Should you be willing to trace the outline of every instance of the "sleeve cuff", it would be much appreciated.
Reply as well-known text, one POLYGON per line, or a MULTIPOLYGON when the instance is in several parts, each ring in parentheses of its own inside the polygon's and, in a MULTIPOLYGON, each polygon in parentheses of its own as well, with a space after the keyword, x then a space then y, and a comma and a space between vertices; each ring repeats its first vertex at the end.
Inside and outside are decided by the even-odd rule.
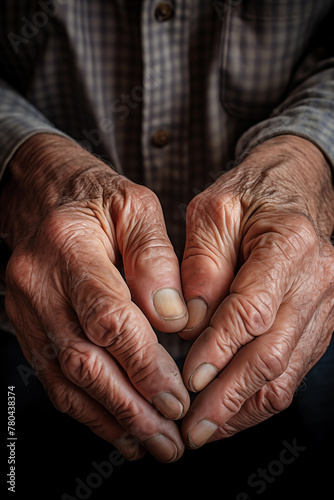
POLYGON ((63 136, 73 141, 73 139, 58 129, 31 104, 22 96, 8 85, 6 82, 0 81, 0 180, 7 165, 19 147, 28 139, 32 136, 38 133, 49 133, 63 136))
POLYGON ((55 128, 49 127, 43 127, 41 128, 37 128, 32 131, 26 131, 19 137, 15 136, 15 140, 9 141, 6 145, 5 149, 0 142, 0 147, 2 147, 2 151, 0 157, 1 158, 0 165, 0 182, 3 175, 8 164, 16 152, 24 142, 34 135, 41 133, 48 133, 57 135, 65 137, 74 141, 70 137, 55 128))
POLYGON ((311 106, 304 104, 284 111, 279 115, 271 117, 255 125, 243 134, 239 140, 236 147, 236 157, 241 160, 256 146, 263 142, 276 136, 289 134, 298 136, 308 140, 320 149, 326 158, 334 172, 334 107, 332 102, 327 108, 323 101, 317 104, 313 102, 311 106))

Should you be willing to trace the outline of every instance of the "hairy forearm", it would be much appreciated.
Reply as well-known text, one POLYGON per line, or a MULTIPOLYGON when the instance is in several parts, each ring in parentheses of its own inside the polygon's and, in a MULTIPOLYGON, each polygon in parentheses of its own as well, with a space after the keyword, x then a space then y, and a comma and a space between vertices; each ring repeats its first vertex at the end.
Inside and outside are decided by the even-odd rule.
POLYGON ((8 166, 0 196, 0 232, 7 235, 6 243, 12 249, 30 232, 51 209, 85 195, 83 193, 93 189, 96 172, 107 176, 114 175, 110 168, 70 140, 51 134, 39 134, 28 139, 15 155, 8 166), (82 179, 85 172, 85 180, 82 179))
POLYGON ((269 209, 274 203, 281 209, 287 208, 303 214, 311 219, 317 229, 329 236, 334 230, 334 190, 331 169, 325 158, 319 149, 309 141, 295 136, 283 135, 267 141, 254 149, 249 155, 237 168, 239 172, 239 179, 238 184, 242 195, 248 204, 250 196, 254 201, 258 197, 257 203, 261 205, 262 212, 266 203, 269 209))

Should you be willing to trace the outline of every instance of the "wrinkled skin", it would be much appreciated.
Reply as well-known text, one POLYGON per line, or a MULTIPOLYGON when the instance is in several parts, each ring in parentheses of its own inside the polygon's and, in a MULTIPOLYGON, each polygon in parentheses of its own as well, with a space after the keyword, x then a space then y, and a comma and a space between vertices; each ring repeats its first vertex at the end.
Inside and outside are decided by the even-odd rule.
MULTIPOLYGON (((66 181, 60 173, 51 182, 60 186, 39 195, 39 188, 31 188, 36 200, 43 199, 44 206, 34 205, 27 195, 13 210, 26 215, 27 221, 17 220, 17 226, 27 228, 23 235, 19 230, 9 233, 20 235, 11 243, 15 249, 8 265, 6 306, 25 356, 33 364, 55 407, 87 425, 100 436, 113 444, 129 459, 139 458, 144 452, 143 446, 161 461, 171 461, 182 456, 184 445, 178 429, 172 419, 182 418, 189 406, 189 396, 175 362, 158 342, 151 325, 166 331, 182 329, 188 321, 185 304, 183 317, 173 320, 164 320, 154 311, 152 293, 161 288, 170 287, 182 294, 178 261, 167 236, 159 202, 151 191, 111 172, 109 168, 75 145, 65 141, 66 155, 63 159, 65 176, 72 163, 89 162, 93 165, 83 174, 74 172, 66 181), (167 404, 161 405, 158 395, 167 393, 167 404), (122 259, 127 285, 119 272, 122 259), (57 192, 63 192, 59 203, 57 192)), ((43 151, 48 148, 48 154, 59 154, 59 138, 44 136, 43 151)), ((20 164, 33 161, 21 151, 12 164, 13 177, 21 172, 20 164)), ((32 150, 39 148, 36 136, 30 143, 32 150)))
POLYGON ((220 178, 209 188, 195 198, 188 208, 187 230, 188 236, 182 268, 183 291, 186 301, 199 297, 206 300, 209 311, 198 328, 188 329, 182 334, 183 338, 197 338, 188 354, 183 373, 184 380, 190 390, 201 391, 182 423, 184 439, 190 447, 198 447, 209 441, 225 438, 262 421, 288 407, 298 386, 306 374, 326 351, 334 328, 333 302, 334 298, 334 252, 329 237, 333 229, 333 190, 329 172, 321 179, 323 160, 313 146, 296 137, 274 139, 261 146, 233 171, 220 178), (293 149, 293 157, 287 144, 287 138, 293 149), (294 176, 289 178, 293 166, 294 176))
POLYGON ((187 241, 181 270, 167 235, 159 202, 152 192, 125 179, 66 139, 41 134, 28 140, 11 162, 10 178, 1 195, 1 230, 9 234, 8 242, 13 252, 7 271, 7 311, 15 327, 24 353, 35 368, 54 405, 90 427, 100 436, 113 444, 129 459, 139 459, 147 450, 159 460, 167 462, 179 459, 185 446, 198 447, 209 441, 224 438, 263 420, 287 407, 300 381, 326 350, 333 330, 333 277, 334 253, 328 237, 333 229, 333 192, 328 165, 317 148, 303 139, 287 136, 271 140, 255 149, 238 167, 224 175, 191 202, 187 211, 187 241), (196 327, 193 309, 166 320, 154 310, 154 293, 162 288, 177 290, 187 302, 200 297, 206 313, 196 327), (186 360, 182 378, 172 358, 158 343, 152 327, 167 332, 181 331, 182 338, 196 339, 186 360), (189 396, 186 388, 200 392, 189 410, 189 396), (173 420, 183 418, 182 436, 173 420), (123 264, 126 283, 119 272, 123 264))

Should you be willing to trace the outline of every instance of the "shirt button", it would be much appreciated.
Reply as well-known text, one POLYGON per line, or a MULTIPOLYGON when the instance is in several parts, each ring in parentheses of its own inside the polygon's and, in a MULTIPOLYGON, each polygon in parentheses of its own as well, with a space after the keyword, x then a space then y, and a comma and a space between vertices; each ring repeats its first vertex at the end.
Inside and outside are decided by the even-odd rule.
POLYGON ((155 17, 157 21, 162 22, 166 21, 172 18, 174 13, 174 8, 171 4, 167 3, 159 3, 155 11, 155 17))
POLYGON ((169 131, 167 130, 158 130, 153 134, 152 139, 152 144, 157 147, 163 147, 169 143, 171 139, 171 135, 169 131))

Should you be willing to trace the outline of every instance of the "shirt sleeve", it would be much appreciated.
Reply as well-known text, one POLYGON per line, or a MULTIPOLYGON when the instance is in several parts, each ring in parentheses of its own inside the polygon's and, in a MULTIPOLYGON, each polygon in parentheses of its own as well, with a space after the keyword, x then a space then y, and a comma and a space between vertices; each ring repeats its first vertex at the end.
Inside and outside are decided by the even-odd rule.
POLYGON ((60 135, 69 138, 68 136, 58 129, 50 122, 31 104, 6 82, 0 79, 0 180, 8 163, 18 148, 29 138, 37 133, 50 133, 60 135))
MULTIPOLYGON (((38 133, 50 133, 59 135, 71 139, 71 138, 58 129, 49 121, 31 104, 6 82, 0 79, 0 182, 6 167, 18 148, 30 137, 38 133)), ((5 270, 10 254, 6 244, 6 235, 0 234, 0 295, 4 293, 5 270)))
POLYGON ((254 125, 243 134, 237 143, 236 152, 238 159, 242 159, 251 149, 262 142, 279 135, 290 134, 299 136, 309 140, 313 143, 322 151, 330 165, 334 168, 334 57, 324 57, 324 50, 318 50, 306 60, 296 73, 290 90, 284 100, 276 107, 268 118, 254 125))

